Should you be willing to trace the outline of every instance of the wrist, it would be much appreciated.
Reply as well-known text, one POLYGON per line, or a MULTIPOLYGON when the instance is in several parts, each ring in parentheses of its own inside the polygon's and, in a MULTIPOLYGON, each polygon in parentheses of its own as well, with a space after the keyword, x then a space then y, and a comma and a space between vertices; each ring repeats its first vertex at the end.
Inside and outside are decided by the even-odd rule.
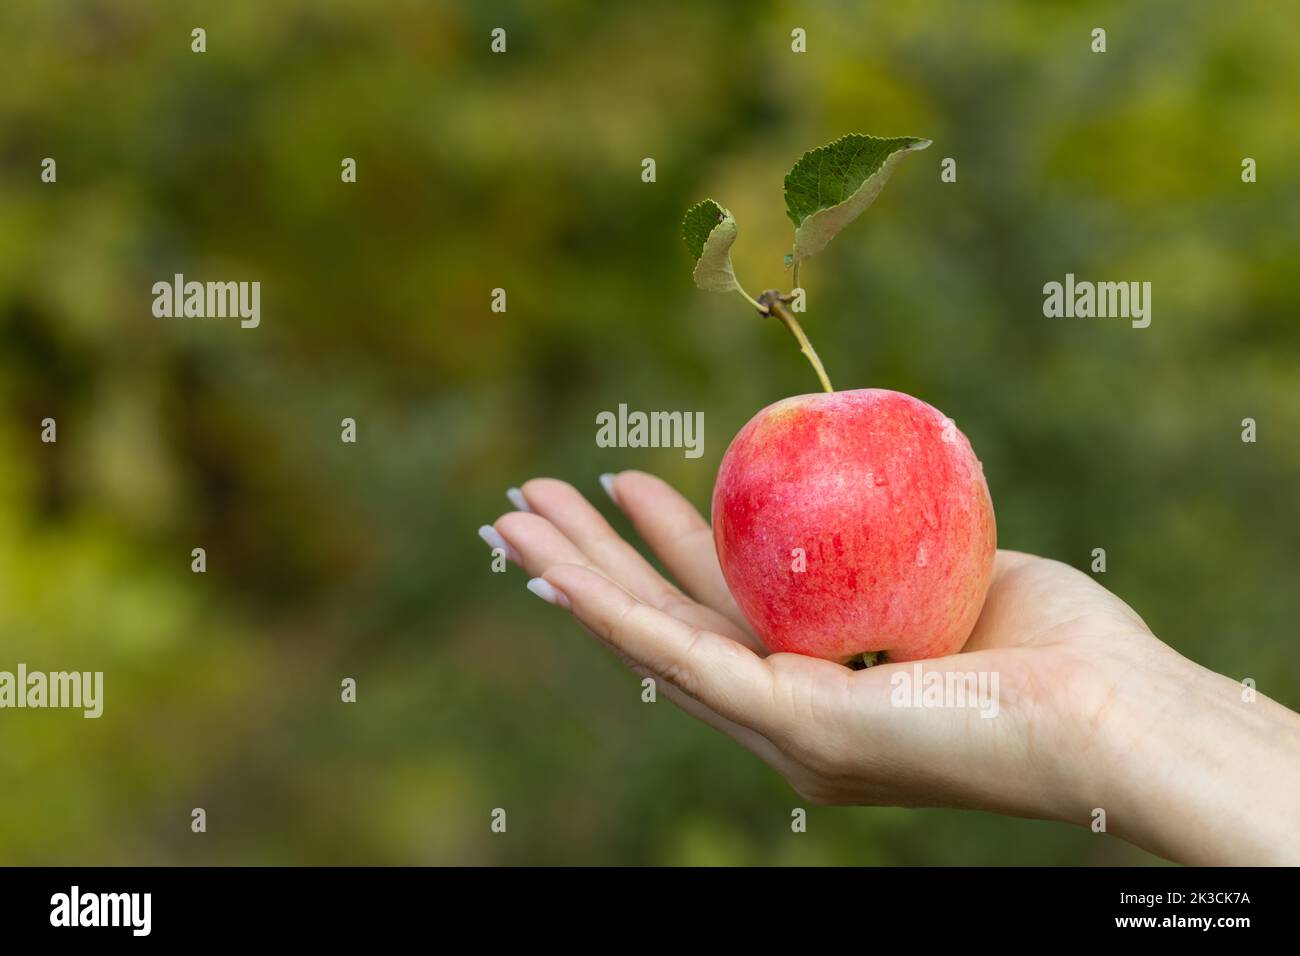
POLYGON ((1159 643, 1136 670, 1131 659, 1124 664, 1126 674, 1115 674, 1112 700, 1100 725, 1092 769, 1099 784, 1093 791, 1098 807, 1105 810, 1107 831, 1178 863, 1207 865, 1300 863, 1300 814, 1291 795, 1300 792, 1300 716, 1237 682, 1198 665, 1159 643))

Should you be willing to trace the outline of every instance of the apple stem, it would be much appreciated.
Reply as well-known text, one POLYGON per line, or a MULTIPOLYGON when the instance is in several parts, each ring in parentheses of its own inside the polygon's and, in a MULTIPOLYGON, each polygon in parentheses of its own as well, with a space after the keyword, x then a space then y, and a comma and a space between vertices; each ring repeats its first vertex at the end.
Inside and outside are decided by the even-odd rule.
POLYGON ((834 392, 833 387, 816 352, 799 323, 787 305, 793 298, 781 294, 778 290, 767 290, 758 298, 759 311, 766 315, 775 314, 797 340, 803 353, 807 358, 816 373, 825 392, 834 392))
POLYGON ((884 661, 884 651, 878 652, 865 652, 850 659, 847 665, 854 670, 859 670, 869 668, 884 661))

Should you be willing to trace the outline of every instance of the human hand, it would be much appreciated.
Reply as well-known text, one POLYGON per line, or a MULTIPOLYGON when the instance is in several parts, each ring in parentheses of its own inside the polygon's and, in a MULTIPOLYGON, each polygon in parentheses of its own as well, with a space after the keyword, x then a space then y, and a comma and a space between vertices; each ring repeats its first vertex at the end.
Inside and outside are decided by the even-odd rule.
POLYGON ((1296 809, 1281 813, 1266 793, 1285 793, 1278 775, 1300 784, 1300 718, 1264 697, 1244 704, 1236 683, 1195 666, 1158 640, 1129 606, 1082 573, 1061 563, 1017 552, 999 551, 985 607, 962 653, 945 658, 854 669, 796 654, 769 654, 739 612, 721 576, 710 528, 696 510, 665 482, 644 473, 626 472, 607 478, 610 494, 681 587, 666 581, 572 486, 552 479, 534 479, 521 488, 529 511, 509 512, 482 533, 491 544, 497 534, 531 577, 530 589, 571 612, 639 674, 652 677, 675 703, 756 753, 807 798, 818 803, 965 807, 1090 825, 1104 809, 1110 831, 1163 855, 1192 862, 1300 861, 1296 809), (986 706, 901 706, 894 690, 920 673, 995 678, 995 718, 986 706), (1272 764, 1263 796, 1249 792, 1261 769, 1272 764))

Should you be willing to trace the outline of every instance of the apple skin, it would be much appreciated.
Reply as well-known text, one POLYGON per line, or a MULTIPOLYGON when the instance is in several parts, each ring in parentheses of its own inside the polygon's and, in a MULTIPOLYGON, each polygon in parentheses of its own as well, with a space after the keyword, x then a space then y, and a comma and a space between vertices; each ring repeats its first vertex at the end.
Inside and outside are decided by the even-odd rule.
POLYGON ((723 575, 741 611, 771 652, 793 652, 850 664, 866 652, 884 652, 885 661, 911 661, 956 653, 968 639, 981 610, 991 577, 996 546, 995 517, 983 470, 966 437, 939 410, 909 395, 881 388, 794 396, 766 407, 751 419, 734 438, 721 462, 712 500, 713 535, 723 575), (795 548, 803 548, 806 570, 795 571, 795 548))

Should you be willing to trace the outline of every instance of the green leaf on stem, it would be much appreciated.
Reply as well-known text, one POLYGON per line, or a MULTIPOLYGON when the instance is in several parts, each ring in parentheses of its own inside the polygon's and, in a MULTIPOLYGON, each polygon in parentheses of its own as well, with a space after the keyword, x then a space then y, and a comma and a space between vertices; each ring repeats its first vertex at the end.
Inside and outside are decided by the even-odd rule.
POLYGON ((683 237, 695 261, 693 276, 696 285, 704 290, 726 292, 739 289, 730 260, 730 249, 737 236, 737 224, 731 213, 712 200, 704 200, 690 207, 683 220, 683 237))
POLYGON ((927 148, 932 141, 913 137, 882 138, 851 133, 828 145, 806 152, 785 177, 785 195, 788 215, 796 227, 792 264, 809 258, 821 251, 835 235, 866 209, 875 199, 897 163, 907 152, 927 148))

